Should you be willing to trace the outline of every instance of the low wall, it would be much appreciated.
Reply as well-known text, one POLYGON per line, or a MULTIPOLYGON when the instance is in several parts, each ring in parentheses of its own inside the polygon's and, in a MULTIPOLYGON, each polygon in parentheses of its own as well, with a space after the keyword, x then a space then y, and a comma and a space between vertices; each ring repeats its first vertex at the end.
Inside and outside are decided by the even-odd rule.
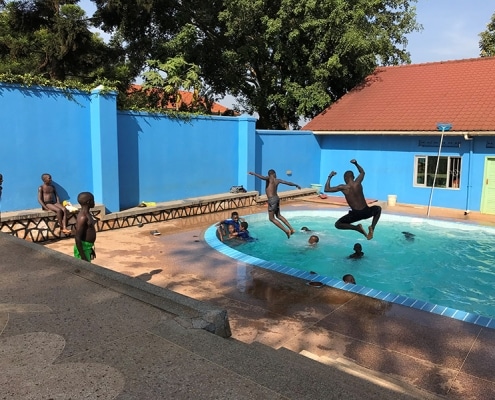
MULTIPOLYGON (((230 193, 159 203, 151 207, 136 207, 120 212, 105 214, 105 205, 96 205, 91 211, 97 223, 97 231, 102 231, 140 225, 155 222, 159 222, 186 217, 251 206, 257 204, 258 192, 251 192, 234 194, 230 193)), ((4 213, 0 214, 0 231, 33 242, 40 242, 68 236, 61 233, 55 212, 33 209, 4 213)), ((74 233, 77 213, 68 213, 67 227, 74 233)))
MULTIPOLYGON (((140 226, 150 223, 169 221, 175 219, 206 214, 258 205, 266 202, 266 195, 260 196, 257 191, 242 193, 223 193, 214 195, 167 202, 157 203, 150 207, 136 207, 116 213, 106 214, 104 205, 96 205, 91 211, 97 223, 98 232, 134 226, 140 226)), ((0 231, 33 242, 40 242, 68 236, 60 233, 60 229, 54 212, 37 209, 3 213, 0 216, 0 231)), ((279 193, 279 197, 283 201, 315 194, 315 189, 301 189, 288 191, 279 193)), ((77 212, 68 214, 68 222, 67 226, 74 234, 77 212)))

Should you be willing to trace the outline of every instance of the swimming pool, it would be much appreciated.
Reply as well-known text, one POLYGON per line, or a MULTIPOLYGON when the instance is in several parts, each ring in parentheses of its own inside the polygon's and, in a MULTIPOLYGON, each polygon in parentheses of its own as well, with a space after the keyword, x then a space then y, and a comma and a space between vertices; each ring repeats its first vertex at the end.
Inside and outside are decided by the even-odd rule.
MULTIPOLYGON (((375 238, 369 241, 354 231, 341 231, 334 228, 335 221, 343 214, 343 210, 284 211, 284 215, 297 231, 288 241, 282 231, 269 222, 265 213, 245 216, 250 225, 249 231, 259 240, 231 248, 217 239, 214 225, 205 232, 205 239, 210 246, 230 257, 254 265, 308 280, 321 282, 326 285, 488 327, 495 328, 495 296, 491 294, 495 283, 495 229, 470 224, 383 214, 375 232, 375 238), (349 259, 354 243, 362 244, 365 256, 358 260, 349 259), (320 236, 320 241, 314 249, 306 243, 311 233, 320 236), (347 284, 342 281, 342 276, 350 272, 356 279, 357 285, 347 284), (308 226, 313 232, 305 233, 300 231, 301 226, 308 226), (409 232, 415 236, 407 235, 402 232, 409 232)), ((364 221, 363 226, 367 229, 369 221, 364 221)))

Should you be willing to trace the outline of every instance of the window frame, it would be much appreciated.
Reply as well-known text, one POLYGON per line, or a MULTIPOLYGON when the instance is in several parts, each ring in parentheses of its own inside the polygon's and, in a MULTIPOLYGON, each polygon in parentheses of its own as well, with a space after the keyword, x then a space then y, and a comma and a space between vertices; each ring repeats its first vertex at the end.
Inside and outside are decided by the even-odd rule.
MULTIPOLYGON (((439 168, 437 172, 437 176, 434 187, 437 189, 444 189, 459 190, 461 182, 460 183, 460 178, 462 170, 462 156, 442 155, 438 158, 440 158, 439 168), (445 168, 441 166, 446 162, 445 168), (439 176, 441 180, 439 182, 439 176)), ((436 165, 437 155, 414 155, 414 163, 413 186, 418 187, 431 188, 433 183, 432 175, 434 176, 436 165), (418 183, 418 180, 423 182, 418 183), (429 183, 429 177, 431 178, 429 183)))

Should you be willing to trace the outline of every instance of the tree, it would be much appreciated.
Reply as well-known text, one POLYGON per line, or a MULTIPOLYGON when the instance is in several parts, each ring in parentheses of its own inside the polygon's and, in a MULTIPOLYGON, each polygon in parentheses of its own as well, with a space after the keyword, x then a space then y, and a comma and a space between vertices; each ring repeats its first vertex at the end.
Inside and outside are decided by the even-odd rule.
POLYGON ((206 2, 199 0, 95 0, 98 10, 95 16, 104 30, 118 30, 127 44, 126 50, 129 58, 142 69, 147 58, 163 62, 180 55, 186 62, 200 66, 202 82, 218 94, 231 93, 238 99, 240 111, 259 114, 258 127, 277 129, 297 128, 300 117, 311 118, 358 84, 379 65, 391 65, 410 62, 409 53, 405 50, 407 43, 406 34, 421 28, 415 22, 415 0, 213 0, 206 2))
POLYGON ((350 1, 338 0, 302 1, 292 0, 262 1, 234 0, 228 2, 220 17, 226 27, 226 34, 232 41, 230 51, 234 52, 234 58, 238 66, 245 66, 240 84, 230 88, 242 94, 248 108, 256 111, 260 115, 258 126, 264 128, 286 129, 298 126, 299 117, 311 118, 359 83, 380 64, 387 65, 410 61, 409 55, 405 50, 406 34, 418 28, 415 23, 415 9, 409 6, 410 1, 350 1))
POLYGON ((20 0, 4 2, 0 10, 0 72, 9 72, 15 74, 30 74, 43 76, 49 79, 63 81, 69 78, 87 82, 94 81, 97 76, 111 77, 119 74, 111 70, 110 66, 115 64, 118 48, 110 49, 98 35, 93 33, 89 29, 89 22, 84 11, 77 4, 79 0, 20 0))
POLYGON ((479 43, 480 51, 480 57, 486 57, 495 56, 495 13, 491 16, 491 21, 487 25, 487 29, 480 34, 481 39, 479 43))

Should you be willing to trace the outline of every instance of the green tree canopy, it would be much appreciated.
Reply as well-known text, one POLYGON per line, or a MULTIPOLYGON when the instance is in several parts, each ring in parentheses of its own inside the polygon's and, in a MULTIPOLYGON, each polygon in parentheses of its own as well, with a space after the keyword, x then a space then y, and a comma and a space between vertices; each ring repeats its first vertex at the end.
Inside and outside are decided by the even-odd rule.
POLYGON ((62 81, 69 79, 90 82, 101 76, 110 79, 119 77, 119 70, 113 68, 120 55, 117 47, 111 48, 96 34, 90 31, 90 24, 85 12, 77 4, 79 0, 18 0, 16 1, 5 1, 0 4, 0 73, 25 74, 39 75, 54 80, 62 81))
POLYGON ((481 39, 479 43, 480 51, 480 56, 483 57, 495 56, 495 12, 491 18, 490 22, 487 25, 486 30, 479 34, 481 39))

